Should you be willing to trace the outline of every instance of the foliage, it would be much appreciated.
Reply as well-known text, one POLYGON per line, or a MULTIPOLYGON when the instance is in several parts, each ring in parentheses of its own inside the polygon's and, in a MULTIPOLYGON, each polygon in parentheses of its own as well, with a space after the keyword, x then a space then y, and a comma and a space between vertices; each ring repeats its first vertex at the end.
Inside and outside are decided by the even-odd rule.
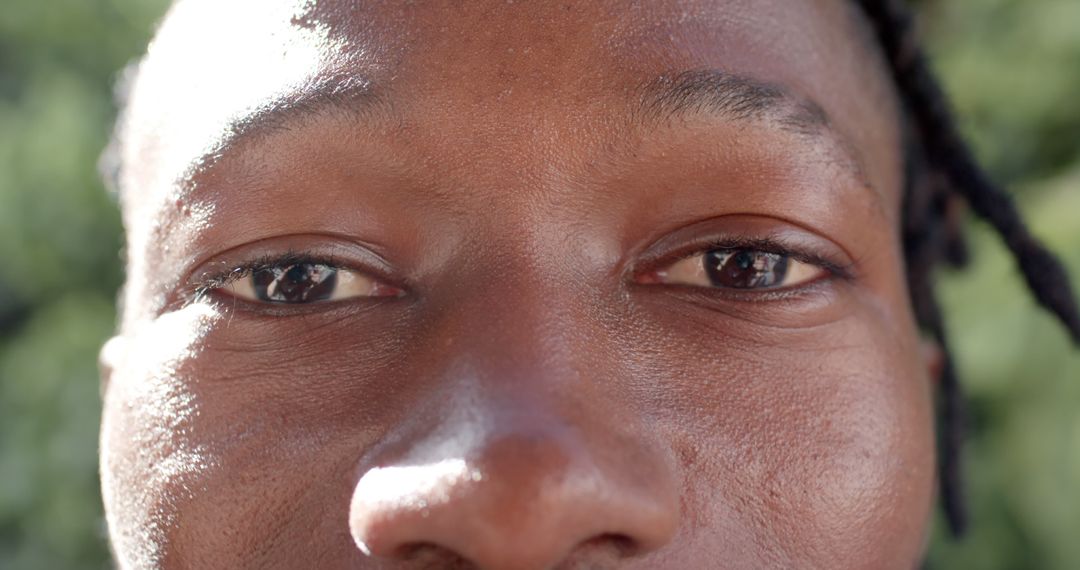
MULTIPOLYGON (((95 165, 113 117, 111 86, 119 69, 142 50, 166 0, 8 0, 0 14, 0 260, 0 431, 0 568, 105 568, 108 564, 97 479, 98 386, 94 354, 113 326, 115 292, 121 282, 119 215, 98 180, 95 165)), ((936 568, 1080 568, 1080 389, 1080 355, 1072 351, 1057 325, 1035 308, 995 237, 977 223, 972 232, 976 261, 969 271, 944 278, 943 292, 961 370, 971 396, 974 423, 967 461, 975 526, 968 540, 952 544, 936 526, 930 556, 936 568)), ((1012 184, 1037 232, 1065 255, 1074 275, 1080 276, 1080 110, 1075 101, 1080 88, 1080 0, 951 0, 919 2, 932 51, 978 151, 998 178, 1012 184)))
POLYGON ((9 0, 0 11, 0 260, 0 385, 0 569, 106 568, 108 560, 97 479, 98 378, 95 365, 97 349, 113 328, 114 300, 121 279, 119 214, 97 178, 96 163, 113 118, 112 87, 117 71, 145 47, 153 22, 165 8, 164 1, 114 0, 9 0))
MULTIPOLYGON (((946 540, 939 527, 932 550, 933 567, 994 569, 1080 567, 1080 411, 1080 352, 1070 345, 1061 328, 1035 306, 1014 269, 1016 265, 985 226, 976 223, 971 234, 976 263, 962 273, 944 276, 942 291, 960 371, 971 400, 972 429, 966 464, 973 524, 971 535, 960 544, 946 540)), ((1080 86, 1080 0, 951 0, 925 4, 921 15, 937 67, 980 158, 998 178, 1011 184, 1034 231, 1062 256, 1074 277, 1074 291, 1080 281, 1080 108, 1075 99, 1080 86)))

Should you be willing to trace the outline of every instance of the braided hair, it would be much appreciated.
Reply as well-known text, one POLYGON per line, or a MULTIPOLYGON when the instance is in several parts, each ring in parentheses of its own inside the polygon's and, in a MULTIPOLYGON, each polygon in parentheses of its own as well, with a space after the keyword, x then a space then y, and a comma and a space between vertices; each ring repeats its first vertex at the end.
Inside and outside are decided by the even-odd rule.
POLYGON ((930 68, 916 33, 912 14, 901 0, 857 0, 873 27, 898 90, 905 117, 906 186, 904 195, 902 234, 909 290, 917 322, 938 342, 944 356, 939 387, 939 476, 942 504, 948 526, 954 536, 962 536, 967 525, 960 460, 966 425, 964 399, 950 353, 941 312, 932 288, 932 271, 937 265, 964 266, 968 257, 960 226, 963 204, 992 226, 1016 259, 1028 287, 1039 304, 1060 319, 1076 344, 1080 346, 1080 315, 1064 266, 1031 234, 1009 194, 993 183, 979 167, 959 134, 948 101, 930 68))

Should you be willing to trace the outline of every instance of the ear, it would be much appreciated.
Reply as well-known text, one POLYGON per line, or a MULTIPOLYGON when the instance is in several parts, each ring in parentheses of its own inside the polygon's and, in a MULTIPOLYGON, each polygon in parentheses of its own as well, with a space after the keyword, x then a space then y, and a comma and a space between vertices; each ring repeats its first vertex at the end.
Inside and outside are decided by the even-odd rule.
POLYGON ((128 348, 128 342, 125 336, 117 335, 110 338, 102 347, 100 351, 98 360, 100 383, 100 392, 103 397, 108 388, 112 376, 117 368, 126 360, 128 348))
POLYGON ((927 371, 928 377, 936 387, 940 382, 944 367, 945 358, 944 353, 939 343, 934 339, 927 337, 923 337, 920 342, 920 351, 923 362, 924 369, 927 371))

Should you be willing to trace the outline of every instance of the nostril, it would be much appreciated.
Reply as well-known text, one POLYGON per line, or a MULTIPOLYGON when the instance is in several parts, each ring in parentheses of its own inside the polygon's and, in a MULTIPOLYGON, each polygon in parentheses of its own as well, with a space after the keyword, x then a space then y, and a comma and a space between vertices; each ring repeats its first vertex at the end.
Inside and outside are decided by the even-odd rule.
POLYGON ((475 570, 476 566, 461 556, 434 543, 418 542, 404 545, 395 551, 393 558, 421 568, 436 568, 448 570, 475 570))
MULTIPOLYGON (((355 485, 348 522, 355 542, 368 555, 433 568, 553 568, 565 561, 575 568, 612 566, 661 548, 673 534, 678 518, 678 502, 671 476, 659 455, 646 455, 651 461, 634 461, 633 468, 611 458, 611 452, 596 453, 572 432, 557 426, 543 430, 522 428, 486 438, 464 457, 421 462, 409 457, 366 470, 355 485)), ((640 458, 644 453, 635 447, 617 457, 640 458)))
POLYGON ((441 548, 432 543, 407 543, 394 550, 391 554, 394 558, 398 558, 404 560, 415 560, 430 556, 431 552, 439 550, 441 548))
POLYGON ((640 550, 640 546, 637 541, 628 536, 621 534, 605 534, 596 539, 610 545, 621 555, 626 556, 631 556, 635 554, 640 550))
POLYGON ((617 559, 629 558, 639 554, 642 550, 641 545, 631 537, 624 534, 616 533, 605 533, 578 544, 576 551, 591 551, 610 555, 617 559))

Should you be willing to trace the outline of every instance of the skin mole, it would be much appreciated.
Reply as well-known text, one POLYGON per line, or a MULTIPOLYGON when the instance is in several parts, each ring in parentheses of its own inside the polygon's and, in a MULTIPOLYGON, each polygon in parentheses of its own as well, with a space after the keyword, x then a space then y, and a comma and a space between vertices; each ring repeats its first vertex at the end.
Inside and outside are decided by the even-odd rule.
MULTIPOLYGON (((979 214, 997 189, 957 183, 955 195, 924 200, 917 170, 946 172, 966 159, 950 128, 920 102, 937 91, 919 82, 922 61, 902 54, 905 14, 892 2, 729 0, 542 2, 402 2, 346 0, 181 0, 175 3, 129 85, 130 97, 116 134, 117 177, 127 234, 128 275, 119 330, 103 350, 102 484, 113 551, 121 568, 469 568, 500 570, 595 568, 916 568, 923 557, 939 482, 951 521, 961 526, 954 462, 936 476, 933 390, 946 390, 946 434, 961 412, 940 323, 925 275, 949 247, 939 239, 941 203, 965 198, 979 214)), ((1010 246, 1058 267, 1016 220, 1010 246)), ((1071 299, 1047 303, 1068 323, 1071 299)))

